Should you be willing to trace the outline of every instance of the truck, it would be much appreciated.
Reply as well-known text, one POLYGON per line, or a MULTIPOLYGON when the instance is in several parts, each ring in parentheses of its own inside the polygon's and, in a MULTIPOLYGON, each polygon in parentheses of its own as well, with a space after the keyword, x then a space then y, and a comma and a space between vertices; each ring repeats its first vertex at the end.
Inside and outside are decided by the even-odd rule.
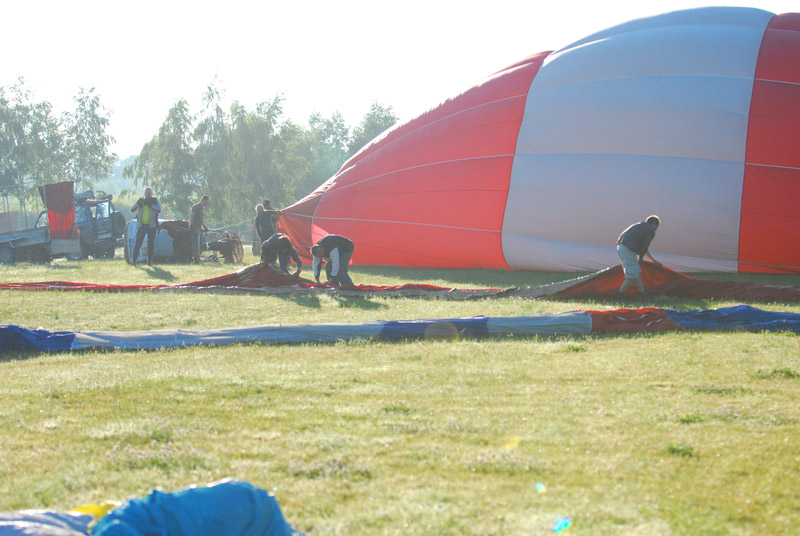
MULTIPOLYGON (((96 195, 91 189, 74 195, 74 224, 80 232, 80 251, 79 258, 85 259, 91 256, 95 258, 114 258, 116 248, 123 247, 126 222, 124 215, 115 208, 112 195, 96 195)), ((46 212, 42 212, 39 217, 38 226, 48 226, 46 212)))

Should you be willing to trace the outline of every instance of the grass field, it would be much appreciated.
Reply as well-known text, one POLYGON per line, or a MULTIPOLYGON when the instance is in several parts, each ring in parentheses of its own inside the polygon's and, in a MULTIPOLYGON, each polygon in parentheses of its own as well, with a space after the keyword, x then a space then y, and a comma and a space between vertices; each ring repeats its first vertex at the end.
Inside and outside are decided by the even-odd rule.
MULTIPOLYGON (((168 351, 0 355, 0 511, 39 508, 64 510, 86 503, 142 497, 155 487, 171 490, 233 476, 274 492, 289 523, 307 534, 382 534, 519 535, 552 533, 558 519, 570 517, 566 534, 799 534, 800 523, 800 337, 781 333, 661 333, 648 335, 381 343, 362 342, 317 346, 239 346, 168 351)), ((0 295, 0 323, 57 330, 199 329, 280 323, 355 322, 384 319, 522 315, 611 307, 606 303, 506 299, 459 302, 408 299, 241 296, 149 293, 113 294, 3 291, 0 295)), ((227 265, 132 267, 119 260, 0 267, 1 282, 61 280, 100 283, 177 284, 231 272, 227 265)), ((396 284, 412 281, 464 288, 500 288, 560 281, 575 274, 375 268, 352 269, 355 283, 396 284)), ((660 300, 654 305, 679 309, 716 308, 735 302, 660 300)), ((722 277, 800 286, 800 276, 727 276, 722 277)), ((752 304, 762 308, 800 313, 800 304, 752 304)))

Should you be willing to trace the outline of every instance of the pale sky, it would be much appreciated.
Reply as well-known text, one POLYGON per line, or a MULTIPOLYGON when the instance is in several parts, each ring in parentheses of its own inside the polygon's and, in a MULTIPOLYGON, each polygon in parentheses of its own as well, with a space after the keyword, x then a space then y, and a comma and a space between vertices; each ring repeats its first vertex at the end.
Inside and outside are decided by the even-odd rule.
POLYGON ((366 0, 284 2, 227 0, 100 1, 96 0, 7 0, 0 3, 4 48, 0 71, 0 86, 9 87, 23 76, 36 101, 50 101, 58 113, 75 108, 72 99, 81 88, 94 88, 110 115, 109 133, 117 139, 112 149, 122 158, 136 153, 157 131, 173 104, 184 97, 194 114, 201 112, 201 96, 212 82, 225 91, 225 104, 237 100, 253 111, 257 103, 284 96, 284 117, 304 126, 313 111, 327 117, 338 110, 351 127, 358 124, 373 102, 392 107, 403 122, 472 86, 486 76, 533 53, 561 48, 585 36, 629 20, 682 9, 718 5, 757 7, 777 14, 800 11, 798 0, 709 1, 665 0, 549 1, 513 0, 407 0, 395 3, 366 0))

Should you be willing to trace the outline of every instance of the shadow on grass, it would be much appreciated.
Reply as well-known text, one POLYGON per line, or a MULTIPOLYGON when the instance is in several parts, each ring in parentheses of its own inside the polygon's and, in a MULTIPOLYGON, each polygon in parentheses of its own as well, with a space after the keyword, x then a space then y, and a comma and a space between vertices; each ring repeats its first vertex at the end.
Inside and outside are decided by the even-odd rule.
POLYGON ((45 353, 37 350, 15 350, 8 352, 0 353, 0 363, 23 361, 40 357, 46 354, 45 353))
POLYGON ((355 308, 367 310, 388 309, 388 305, 371 301, 365 297, 354 297, 333 295, 332 297, 337 303, 340 308, 355 308))
MULTIPOLYGON (((475 286, 488 286, 494 288, 506 288, 513 287, 534 286, 572 279, 585 274, 587 272, 545 272, 517 271, 493 269, 456 269, 434 268, 412 268, 389 266, 357 266, 351 268, 351 272, 357 273, 368 279, 369 275, 402 279, 409 283, 420 281, 441 280, 455 283, 464 287, 475 286)), ((363 284, 369 281, 358 281, 363 284)))
POLYGON ((708 310, 717 309, 723 306, 723 300, 705 299, 687 299, 664 296, 650 296, 645 299, 640 298, 637 293, 617 298, 609 297, 605 299, 590 298, 584 299, 579 298, 562 300, 553 300, 566 304, 570 304, 571 309, 594 310, 623 309, 636 309, 649 308, 670 309, 680 311, 708 310))
POLYGON ((800 273, 779 274, 757 273, 723 273, 707 272, 697 273, 687 272, 686 274, 696 279, 700 279, 722 281, 736 281, 767 284, 782 286, 800 286, 800 273))
POLYGON ((58 264, 52 263, 48 266, 46 263, 42 264, 36 263, 19 263, 17 266, 21 268, 34 267, 43 267, 47 269, 47 270, 62 271, 68 270, 72 271, 77 270, 81 268, 79 264, 75 263, 69 264, 58 264))
POLYGON ((311 294, 281 294, 274 296, 280 299, 291 302, 302 307, 321 309, 321 303, 318 296, 311 294))
POLYGON ((175 275, 171 272, 157 266, 152 266, 142 265, 142 268, 147 272, 149 276, 159 280, 172 282, 176 280, 175 275))
MULTIPOLYGON (((360 297, 342 296, 333 294, 329 296, 336 301, 339 308, 355 308, 368 310, 387 309, 388 305, 381 303, 371 301, 368 297, 360 297)), ((319 309, 321 306, 320 296, 313 294, 287 294, 283 295, 276 295, 275 297, 291 302, 301 307, 314 308, 319 309)))

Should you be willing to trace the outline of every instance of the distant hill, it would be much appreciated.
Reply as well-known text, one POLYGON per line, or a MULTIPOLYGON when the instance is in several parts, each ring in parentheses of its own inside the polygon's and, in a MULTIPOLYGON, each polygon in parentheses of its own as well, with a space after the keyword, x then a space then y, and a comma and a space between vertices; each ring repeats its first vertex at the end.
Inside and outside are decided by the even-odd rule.
POLYGON ((113 166, 112 172, 106 180, 99 182, 95 184, 95 191, 101 191, 112 194, 117 195, 123 190, 134 188, 134 184, 130 181, 123 179, 123 172, 124 168, 132 164, 137 156, 128 156, 124 161, 117 158, 113 166))

